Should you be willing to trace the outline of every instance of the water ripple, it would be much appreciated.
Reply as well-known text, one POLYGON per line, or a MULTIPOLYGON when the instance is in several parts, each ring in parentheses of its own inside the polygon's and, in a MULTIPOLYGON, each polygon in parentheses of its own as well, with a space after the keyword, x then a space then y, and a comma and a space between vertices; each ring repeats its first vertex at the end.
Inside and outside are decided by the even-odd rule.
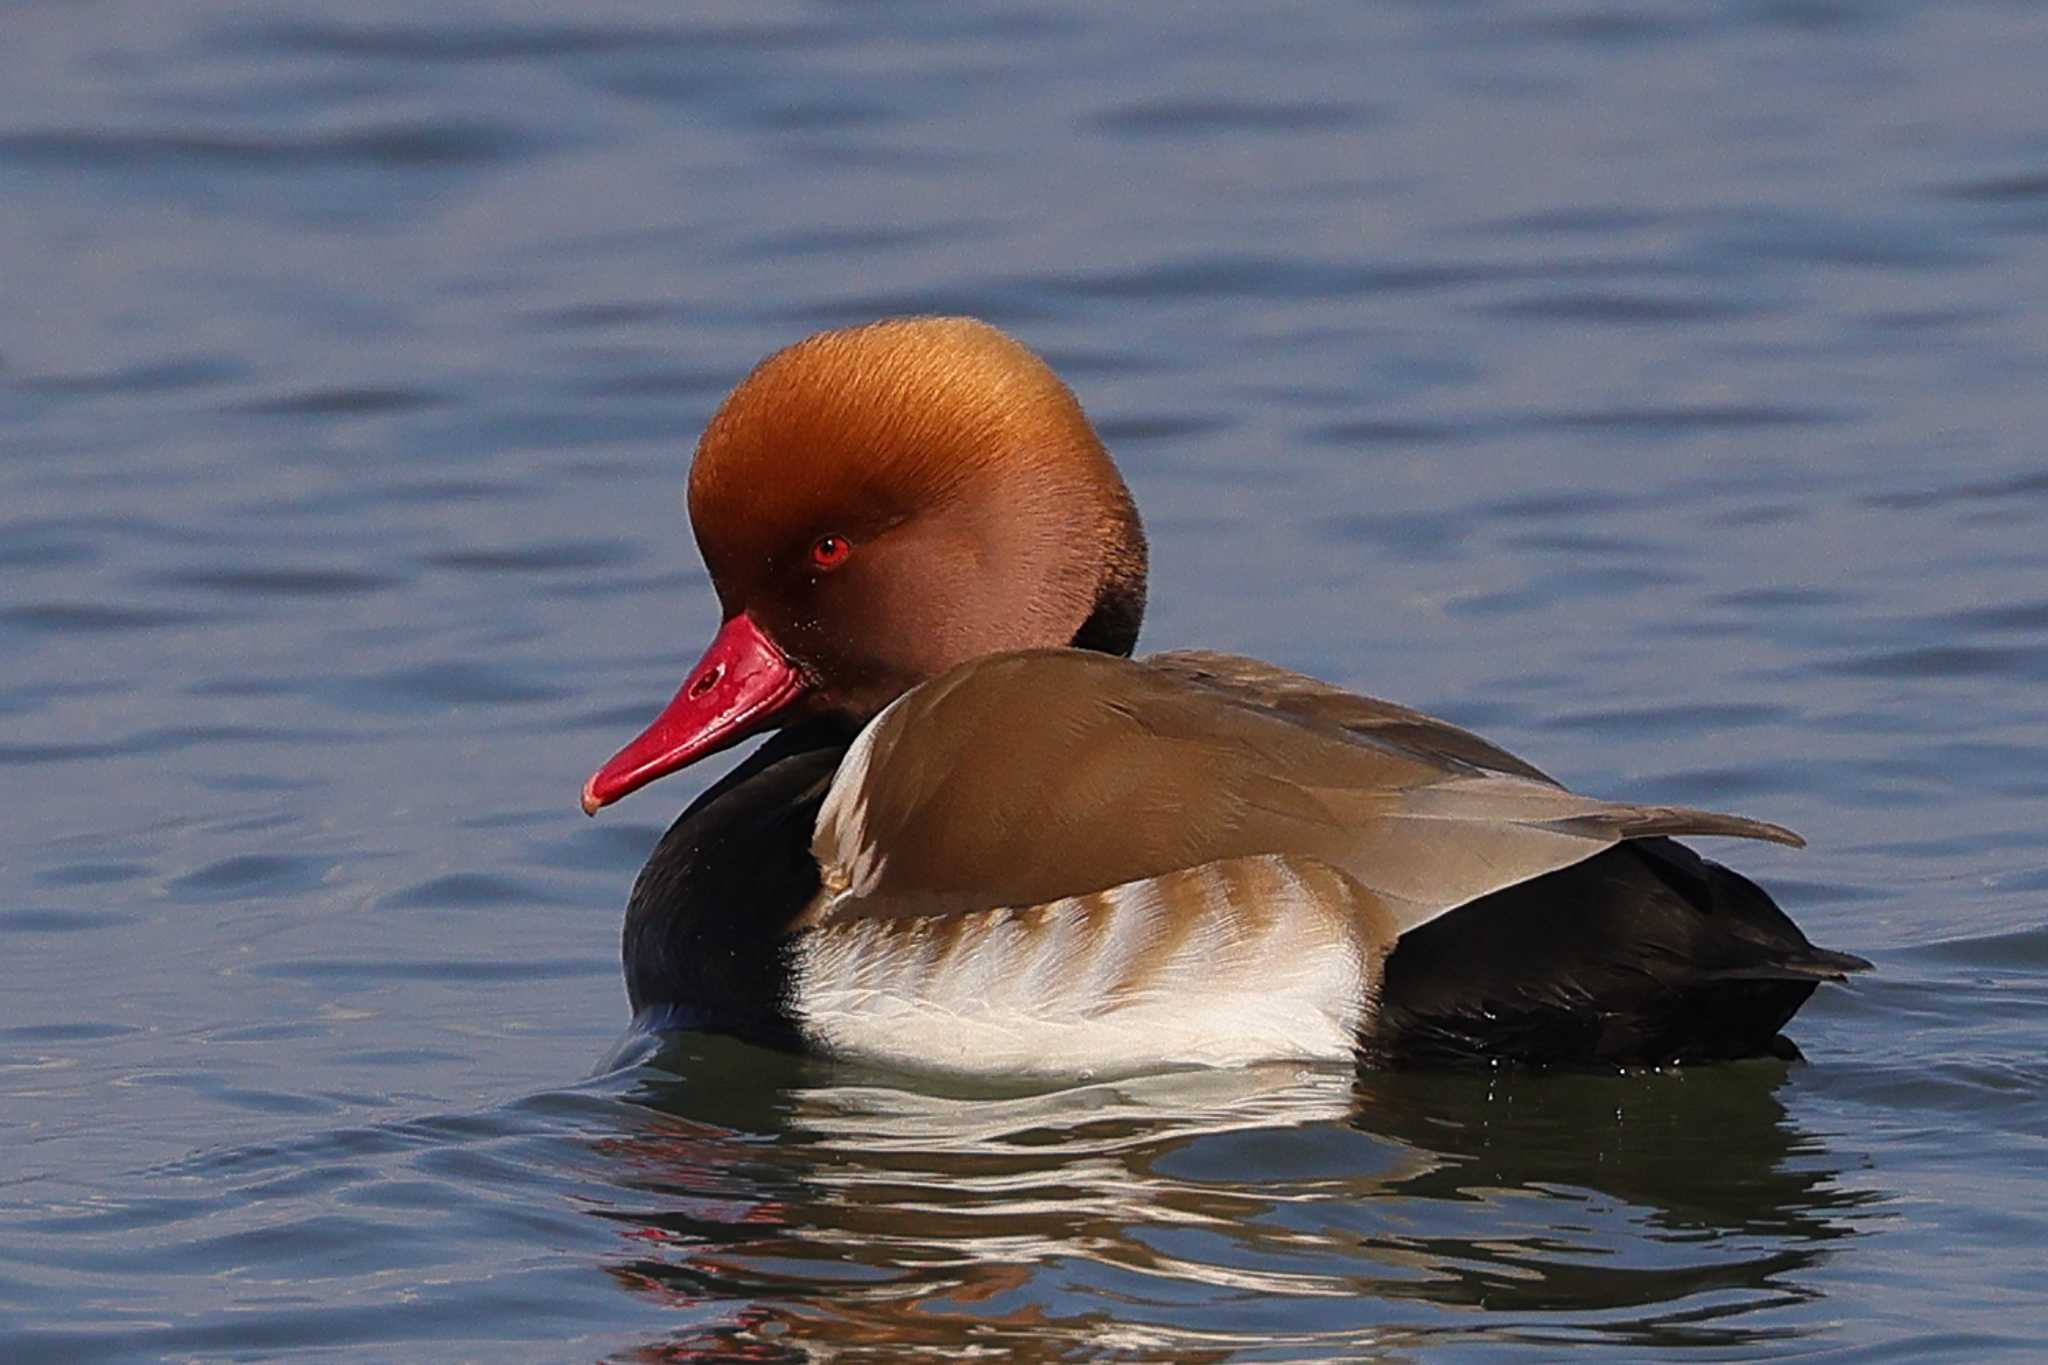
POLYGON ((1260 101, 1219 98, 1155 97, 1134 101, 1091 117, 1089 125, 1117 135, 1145 138, 1207 138, 1233 134, 1289 134, 1368 125, 1383 116, 1377 107, 1365 104, 1316 101, 1260 101))
POLYGON ((181 587, 234 596, 327 598, 351 596, 390 589, 404 581, 391 576, 348 569, 283 566, 268 566, 261 568, 222 567, 175 570, 153 574, 144 580, 156 586, 181 587))
POLYGON ((478 165, 510 159, 529 149, 530 139, 508 127, 481 123, 410 121, 400 124, 319 135, 290 136, 138 130, 60 129, 0 134, 0 160, 26 165, 129 171, 184 164, 251 170, 284 170, 298 175, 320 166, 413 169, 478 165))
POLYGON ((333 417, 405 412, 435 406, 446 401, 443 397, 423 390, 401 386, 358 386, 354 387, 314 387, 274 398, 255 400, 241 404, 239 410, 258 415, 297 417, 333 417))

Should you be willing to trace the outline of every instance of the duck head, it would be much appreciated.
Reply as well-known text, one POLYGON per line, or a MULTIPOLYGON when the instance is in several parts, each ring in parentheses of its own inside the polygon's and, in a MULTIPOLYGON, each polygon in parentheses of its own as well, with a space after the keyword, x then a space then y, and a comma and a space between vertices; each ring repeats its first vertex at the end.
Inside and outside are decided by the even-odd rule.
POLYGON ((581 802, 589 814, 662 776, 765 730, 828 716, 857 727, 911 687, 964 661, 1010 649, 1069 644, 1127 655, 1135 644, 1145 598, 1146 546, 1132 498, 1072 394, 1036 355, 989 325, 963 318, 909 318, 817 334, 766 358, 725 398, 699 441, 687 487, 691 525, 721 606, 723 624, 657 720, 589 778, 581 802))

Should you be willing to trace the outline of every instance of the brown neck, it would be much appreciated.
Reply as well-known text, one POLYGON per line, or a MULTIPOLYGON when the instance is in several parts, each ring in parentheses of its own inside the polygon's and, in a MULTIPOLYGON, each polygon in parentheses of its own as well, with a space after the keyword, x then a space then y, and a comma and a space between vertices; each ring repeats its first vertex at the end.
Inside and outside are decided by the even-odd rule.
POLYGON ((1142 623, 1147 598, 1148 546, 1136 506, 1127 486, 1117 477, 1105 451, 1100 453, 1112 490, 1102 533, 1107 555, 1092 610, 1071 639, 1072 647, 1126 657, 1133 654, 1142 623))
POLYGON ((1140 533, 1135 554, 1123 556, 1110 566, 1092 612, 1070 641, 1071 647, 1127 657, 1134 652, 1142 624, 1146 598, 1146 575, 1144 543, 1140 533))

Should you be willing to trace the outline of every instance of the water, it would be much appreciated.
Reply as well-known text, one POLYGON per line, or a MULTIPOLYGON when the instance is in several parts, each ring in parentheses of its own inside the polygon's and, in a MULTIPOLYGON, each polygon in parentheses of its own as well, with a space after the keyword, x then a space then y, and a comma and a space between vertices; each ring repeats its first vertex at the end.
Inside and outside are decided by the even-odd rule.
POLYGON ((2048 1063, 2048 405, 2048 16, 2032 5, 850 6, 105 4, 0 10, 0 761, 10 793, 0 856, 0 1354, 8 1358, 837 1358, 1548 1359, 1570 1346, 1615 1358, 2033 1359, 2046 1350, 2048 1063), (689 1039, 629 1070, 585 1080, 624 1023, 615 934, 632 873, 701 777, 669 781, 589 823, 575 811, 579 783, 670 691, 715 619, 677 498, 688 446, 718 395, 762 352, 822 325, 938 308, 983 314, 1043 350, 1078 389, 1134 483, 1156 550, 1149 644, 1246 650, 1451 716, 1594 793, 1729 807, 1800 828, 1811 849, 1729 848, 1823 943, 1873 957, 1877 975, 1818 996, 1793 1029, 1811 1060, 1642 1076, 1349 1077, 1288 1069, 987 1096, 689 1039))

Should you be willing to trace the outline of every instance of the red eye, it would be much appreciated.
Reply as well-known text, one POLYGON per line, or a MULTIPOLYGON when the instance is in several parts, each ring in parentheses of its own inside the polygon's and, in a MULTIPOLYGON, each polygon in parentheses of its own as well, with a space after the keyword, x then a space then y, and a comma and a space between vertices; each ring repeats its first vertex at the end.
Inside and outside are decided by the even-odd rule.
POLYGON ((811 547, 810 558, 814 567, 821 570, 835 569, 845 561, 850 553, 851 545, 843 536, 827 535, 817 540, 811 547))

